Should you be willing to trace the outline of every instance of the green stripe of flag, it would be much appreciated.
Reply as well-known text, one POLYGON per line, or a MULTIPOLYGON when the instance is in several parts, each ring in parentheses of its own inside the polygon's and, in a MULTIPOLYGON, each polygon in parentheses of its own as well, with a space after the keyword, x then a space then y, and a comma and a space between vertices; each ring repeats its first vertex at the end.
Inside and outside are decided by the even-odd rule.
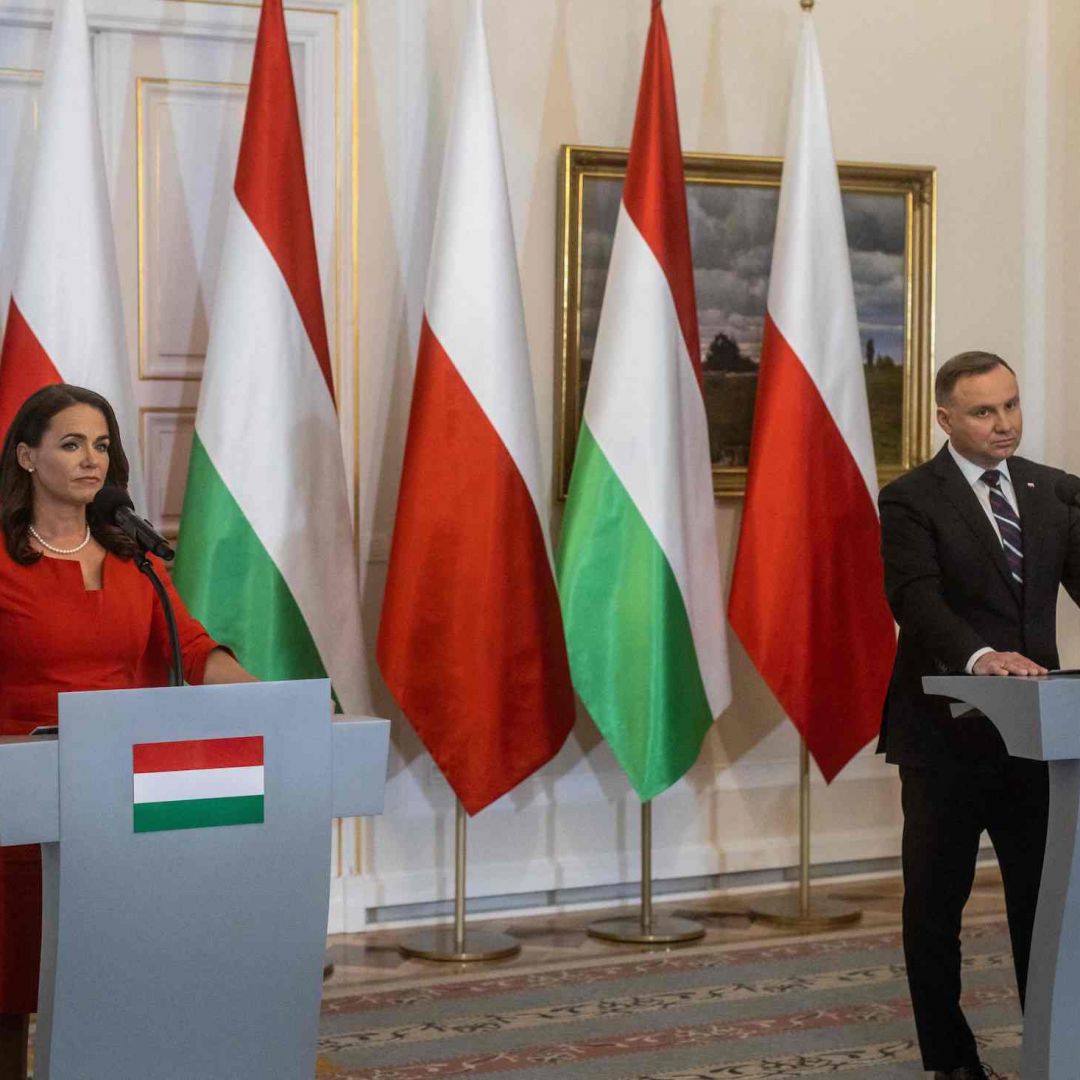
MULTIPOLYGON (((326 670, 305 620, 285 580, 213 464, 197 432, 194 436, 182 515, 182 528, 173 578, 177 588, 193 616, 200 620, 214 639, 233 648, 244 668, 263 681, 270 681, 327 677, 326 670)), ((288 493, 278 492, 277 498, 286 498, 288 493)))
POLYGON ((585 706, 643 801, 653 798, 681 777, 694 763, 712 719, 683 599, 668 559, 586 424, 582 423, 557 561, 557 572, 573 682, 585 706))
POLYGON ((264 819, 264 795, 253 795, 203 799, 165 801, 134 804, 134 829, 135 833, 144 832, 262 823, 264 819))

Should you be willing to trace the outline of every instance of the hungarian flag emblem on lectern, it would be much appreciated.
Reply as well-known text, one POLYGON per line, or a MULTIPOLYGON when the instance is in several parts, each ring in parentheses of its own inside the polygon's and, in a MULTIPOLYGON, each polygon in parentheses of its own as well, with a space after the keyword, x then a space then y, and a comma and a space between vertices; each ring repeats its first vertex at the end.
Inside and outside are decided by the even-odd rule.
POLYGON ((133 749, 134 829, 135 833, 259 823, 264 821, 264 752, 262 736, 241 737, 134 744, 133 749))

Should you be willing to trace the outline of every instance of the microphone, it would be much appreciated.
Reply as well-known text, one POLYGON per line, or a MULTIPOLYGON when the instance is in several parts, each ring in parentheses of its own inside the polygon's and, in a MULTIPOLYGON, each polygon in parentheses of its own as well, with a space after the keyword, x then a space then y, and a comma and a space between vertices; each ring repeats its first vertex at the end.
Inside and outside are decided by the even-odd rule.
POLYGON ((116 525, 143 549, 166 561, 171 561, 175 556, 175 552, 166 539, 147 521, 134 512, 133 502, 124 490, 119 487, 110 485, 102 487, 95 496, 91 504, 96 514, 105 522, 116 525))
POLYGON ((1080 477, 1069 474, 1064 474, 1056 481, 1054 490, 1059 499, 1070 505, 1080 506, 1080 477))

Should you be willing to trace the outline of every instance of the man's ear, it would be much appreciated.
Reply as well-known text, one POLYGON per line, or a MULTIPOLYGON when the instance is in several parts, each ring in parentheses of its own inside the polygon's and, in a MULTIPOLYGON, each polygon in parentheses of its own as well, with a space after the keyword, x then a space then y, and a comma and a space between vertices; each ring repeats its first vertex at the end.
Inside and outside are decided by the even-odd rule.
POLYGON ((948 410, 942 406, 937 406, 936 411, 936 419, 939 425, 947 435, 951 435, 951 425, 948 410))

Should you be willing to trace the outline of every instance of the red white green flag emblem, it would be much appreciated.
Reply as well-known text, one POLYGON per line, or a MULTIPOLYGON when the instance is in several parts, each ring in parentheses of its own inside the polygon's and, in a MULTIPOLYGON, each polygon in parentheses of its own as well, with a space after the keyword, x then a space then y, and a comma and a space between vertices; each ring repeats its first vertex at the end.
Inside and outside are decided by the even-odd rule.
POLYGON ((264 765, 262 736, 135 744, 133 748, 134 832, 145 832, 259 823, 264 821, 264 765))

